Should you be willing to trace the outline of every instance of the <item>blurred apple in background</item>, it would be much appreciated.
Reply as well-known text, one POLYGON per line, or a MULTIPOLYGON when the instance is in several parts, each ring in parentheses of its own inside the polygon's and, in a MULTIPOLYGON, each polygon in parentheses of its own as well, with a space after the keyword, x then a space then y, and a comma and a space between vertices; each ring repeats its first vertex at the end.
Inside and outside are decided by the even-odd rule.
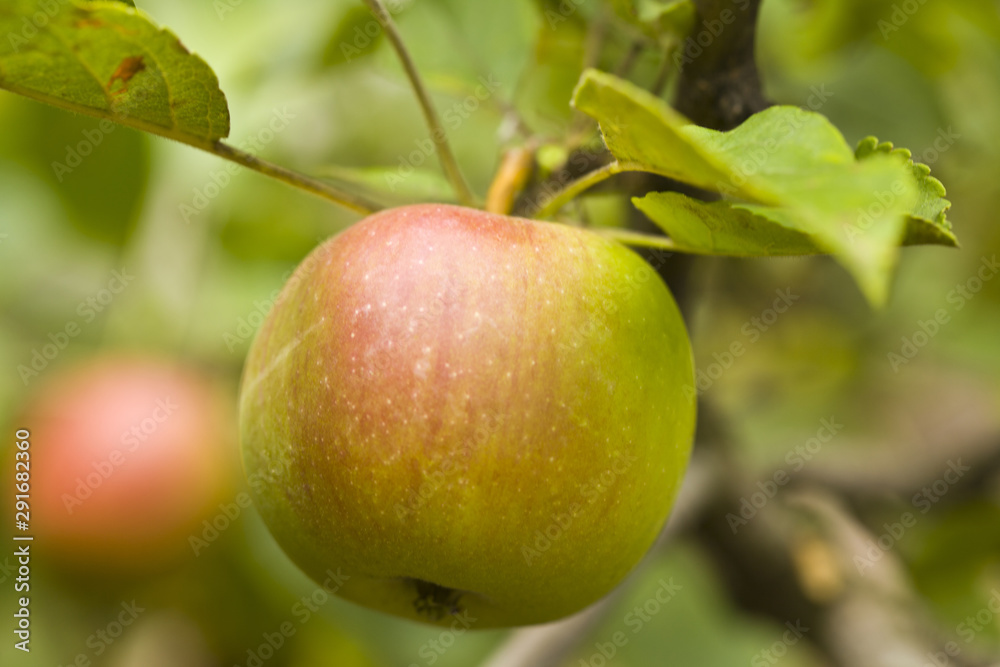
POLYGON ((31 532, 37 537, 40 554, 86 568, 140 570, 165 565, 191 551, 187 539, 231 492, 236 468, 233 402, 213 379, 190 367, 157 358, 117 355, 94 359, 66 370, 53 372, 26 407, 16 427, 31 431, 31 532))

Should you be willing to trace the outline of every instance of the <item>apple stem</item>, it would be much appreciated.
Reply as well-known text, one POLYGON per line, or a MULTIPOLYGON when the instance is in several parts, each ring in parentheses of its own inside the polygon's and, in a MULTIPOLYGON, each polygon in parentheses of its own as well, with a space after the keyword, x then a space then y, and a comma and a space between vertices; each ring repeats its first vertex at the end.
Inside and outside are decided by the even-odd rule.
POLYGON ((384 208, 379 205, 329 184, 272 163, 240 150, 221 141, 215 141, 207 150, 215 155, 326 199, 363 214, 369 214, 384 208))
POLYGON ((419 102, 436 147, 442 167, 453 188, 460 203, 467 206, 475 206, 476 198, 465 179, 452 152, 446 133, 428 92, 392 18, 381 0, 363 0, 381 25, 398 56, 419 102))
POLYGON ((654 81, 649 90, 658 97, 662 96, 663 92, 674 70, 674 59, 675 53, 680 45, 677 39, 670 39, 663 50, 662 60, 654 81))
POLYGON ((486 212, 509 215, 513 206, 515 197, 522 191, 533 169, 535 157, 535 150, 534 143, 530 146, 523 146, 515 147, 505 151, 501 159, 501 163, 491 184, 486 199, 486 212))
POLYGON ((628 50, 616 69, 614 74, 620 78, 626 78, 632 69, 638 57, 642 53, 643 47, 643 43, 639 40, 635 40, 630 45, 628 50))
POLYGON ((628 165, 618 162, 613 162, 600 168, 590 172, 569 183, 561 190, 552 195, 548 200, 532 217, 537 218, 551 218, 580 193, 618 173, 636 170, 628 165))

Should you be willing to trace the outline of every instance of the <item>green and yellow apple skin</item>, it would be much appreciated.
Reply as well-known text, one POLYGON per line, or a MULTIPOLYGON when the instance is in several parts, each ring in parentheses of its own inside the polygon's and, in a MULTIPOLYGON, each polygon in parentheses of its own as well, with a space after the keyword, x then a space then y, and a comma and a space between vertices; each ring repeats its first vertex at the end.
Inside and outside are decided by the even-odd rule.
POLYGON ((355 603, 414 620, 451 626, 457 613, 476 628, 542 623, 569 615, 600 599, 627 575, 653 543, 668 514, 689 458, 695 416, 692 355, 684 324, 668 289, 647 263, 628 249, 585 230, 443 205, 417 205, 383 211, 369 217, 319 246, 295 271, 257 335, 246 363, 239 402, 243 462, 258 510, 278 543, 307 574, 355 603))

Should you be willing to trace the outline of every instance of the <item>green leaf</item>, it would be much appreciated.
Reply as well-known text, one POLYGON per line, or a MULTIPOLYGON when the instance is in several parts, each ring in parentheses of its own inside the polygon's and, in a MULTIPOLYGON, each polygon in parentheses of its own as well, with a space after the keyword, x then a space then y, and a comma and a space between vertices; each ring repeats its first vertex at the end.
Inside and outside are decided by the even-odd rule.
POLYGON ((530 59, 526 64, 515 92, 515 105, 525 117, 529 126, 536 127, 570 123, 573 112, 566 101, 570 98, 584 68, 585 46, 587 35, 587 24, 581 12, 561 13, 557 2, 553 2, 551 7, 540 7, 542 14, 542 24, 537 31, 530 59))
POLYGON ((804 251, 833 253, 855 278, 868 300, 877 305, 884 304, 901 242, 912 235, 906 232, 911 211, 929 217, 942 207, 930 194, 938 192, 899 151, 871 151, 859 160, 839 132, 822 114, 780 105, 762 111, 727 133, 696 126, 655 96, 619 78, 592 70, 585 72, 574 94, 574 106, 598 121, 606 144, 623 169, 656 173, 722 195, 729 201, 714 206, 674 197, 648 197, 637 200, 637 206, 670 234, 679 248, 691 252, 742 256, 800 254, 804 251))
MULTIPOLYGON (((17 132, 4 132, 0 152, 19 156, 19 163, 48 185, 62 204, 63 220, 89 238, 119 246, 127 242, 136 228, 150 177, 150 150, 148 137, 141 133, 128 131, 108 121, 101 122, 86 116, 66 113, 56 108, 9 96, 0 106, 7 113, 0 113, 0 126, 17 128, 17 132)), ((0 202, 0 220, 4 217, 6 205, 0 202)))
POLYGON ((8 36, 0 42, 0 87, 67 110, 106 119, 200 147, 206 147, 229 134, 229 114, 226 100, 211 69, 198 57, 190 53, 173 34, 154 25, 145 14, 120 2, 49 2, 30 0, 4 0, 0 5, 0 33, 8 36))
POLYGON ((573 104, 580 110, 598 120, 607 146, 619 162, 631 168, 655 173, 732 197, 760 203, 780 203, 784 189, 810 184, 814 175, 803 171, 855 163, 854 154, 840 133, 822 115, 793 107, 773 107, 753 116, 732 132, 719 132, 697 126, 654 95, 610 74, 589 70, 583 76, 574 94, 573 104))
POLYGON ((647 35, 653 38, 670 35, 680 39, 686 37, 694 26, 696 17, 696 10, 692 0, 613 0, 612 4, 616 13, 622 18, 643 30, 647 35))
POLYGON ((792 12, 774 29, 789 34, 784 40, 786 58, 804 63, 824 59, 846 51, 853 45, 868 42, 887 50, 929 78, 935 79, 952 73, 967 52, 969 45, 963 42, 961 31, 950 27, 961 24, 971 26, 996 40, 1000 35, 1000 14, 993 3, 976 0, 951 0, 947 2, 919 2, 919 6, 892 0, 813 0, 808 3, 800 3, 800 10, 792 12))
POLYGON ((576 108, 598 121, 607 147, 621 164, 639 170, 648 171, 708 189, 729 179, 730 175, 683 135, 681 129, 691 123, 682 115, 651 94, 614 76, 591 69, 584 72, 574 92, 572 103, 576 108))
POLYGON ((324 49, 321 62, 325 66, 329 67, 351 62, 373 53, 381 43, 383 38, 383 30, 371 12, 364 5, 350 6, 338 20, 324 49))
POLYGON ((930 175, 930 167, 913 161, 909 150, 901 148, 894 148, 891 142, 879 143, 876 138, 870 136, 860 142, 856 150, 856 156, 859 161, 878 154, 895 154, 906 160, 912 170, 917 183, 919 198, 908 218, 903 245, 933 244, 958 247, 958 242, 952 231, 952 226, 945 215, 951 206, 951 202, 945 199, 946 190, 941 182, 930 175))
POLYGON ((822 252, 808 235, 788 228, 724 201, 706 203, 679 193, 671 192, 660 193, 654 192, 642 197, 633 197, 632 203, 670 236, 675 250, 696 254, 719 255, 743 257, 806 255, 822 252))
POLYGON ((644 21, 656 27, 661 34, 670 34, 678 38, 683 38, 689 35, 695 24, 697 13, 693 0, 674 0, 666 2, 654 3, 652 11, 641 15, 644 21))

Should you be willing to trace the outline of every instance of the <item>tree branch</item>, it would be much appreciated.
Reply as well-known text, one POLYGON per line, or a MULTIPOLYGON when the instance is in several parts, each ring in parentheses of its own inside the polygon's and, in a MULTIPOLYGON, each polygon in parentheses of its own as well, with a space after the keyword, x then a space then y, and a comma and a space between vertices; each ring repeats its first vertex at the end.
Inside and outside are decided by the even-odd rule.
POLYGON ((694 30, 698 36, 701 29, 715 38, 704 48, 692 36, 681 45, 675 57, 681 69, 675 107, 697 124, 719 130, 728 130, 738 125, 751 115, 769 106, 763 94, 755 57, 756 26, 761 0, 694 0, 698 14, 694 30), (720 26, 716 36, 705 26, 720 26))
MULTIPOLYGON (((772 478, 765 472, 751 476, 733 465, 729 456, 722 456, 724 480, 713 488, 718 491, 686 534, 705 551, 732 599, 745 612, 770 618, 778 624, 793 623, 809 629, 803 635, 836 667, 905 667, 926 663, 929 654, 940 654, 949 641, 956 641, 940 629, 928 607, 911 585, 904 563, 892 549, 882 549, 876 536, 856 518, 838 495, 844 487, 824 487, 820 476, 796 477, 794 485, 754 509, 754 514, 744 520, 742 502, 759 490, 755 480, 772 478)), ((959 481, 943 498, 967 500, 974 488, 987 493, 980 481, 994 479, 1000 470, 1000 433, 991 452, 975 445, 955 445, 960 451, 979 450, 984 455, 971 464, 980 473, 959 481), (997 467, 984 469, 987 461, 997 467)), ((960 667, 980 667, 989 663, 963 646, 960 654, 948 656, 948 664, 960 667)), ((931 483, 942 473, 939 467, 925 468, 925 478, 908 482, 915 489, 931 483)), ((852 499, 851 506, 866 515, 871 503, 885 501, 866 496, 852 499)), ((702 440, 704 447, 735 445, 702 440)))
POLYGON ((238 149, 221 141, 217 141, 205 150, 217 156, 336 203, 362 214, 369 214, 381 209, 381 206, 364 198, 331 185, 262 159, 238 149))
POLYGON ((364 0, 384 30, 398 56, 417 97, 435 145, 444 171, 455 190, 457 198, 464 206, 475 206, 475 197, 462 174, 451 148, 445 130, 421 77, 390 14, 386 9, 381 0, 364 0))

